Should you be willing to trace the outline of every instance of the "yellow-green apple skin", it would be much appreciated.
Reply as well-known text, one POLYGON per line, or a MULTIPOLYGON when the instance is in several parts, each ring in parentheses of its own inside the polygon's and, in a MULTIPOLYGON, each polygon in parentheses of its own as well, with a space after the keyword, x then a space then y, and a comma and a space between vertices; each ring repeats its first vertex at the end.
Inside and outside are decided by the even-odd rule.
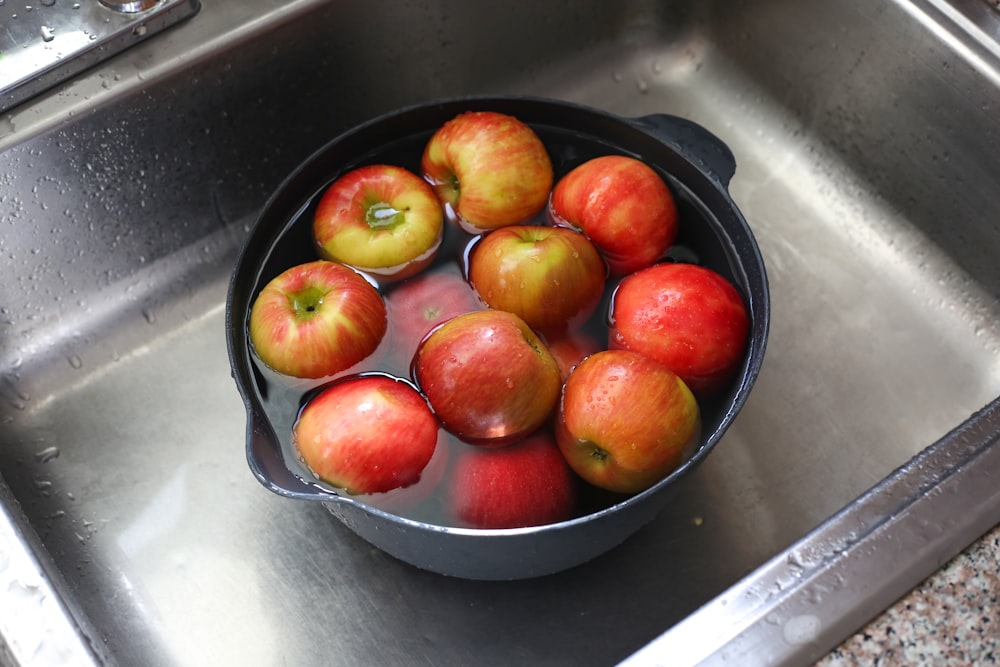
POLYGON ((455 215, 460 226, 471 234, 526 222, 545 209, 554 178, 552 164, 545 145, 531 127, 512 116, 492 111, 470 111, 458 115, 442 125, 429 139, 422 156, 421 171, 434 188, 439 198, 455 215))
POLYGON ((252 347, 257 356, 267 367, 287 376, 306 379, 318 379, 342 373, 367 358, 377 349, 387 329, 387 313, 383 299, 373 285, 356 271, 342 264, 316 259, 287 269, 266 284, 252 303, 248 326, 252 347))
POLYGON ((490 307, 515 313, 535 329, 579 326, 592 315, 604 292, 607 268, 596 248, 583 234, 568 228, 536 225, 518 225, 498 229, 486 235, 473 248, 469 262, 469 279, 479 295, 490 307))
POLYGON ((335 180, 324 192, 318 204, 313 221, 313 235, 320 258, 340 262, 372 274, 376 279, 387 282, 401 280, 416 274, 432 263, 442 242, 444 215, 442 206, 430 185, 421 177, 401 167, 377 163, 354 169, 335 180))

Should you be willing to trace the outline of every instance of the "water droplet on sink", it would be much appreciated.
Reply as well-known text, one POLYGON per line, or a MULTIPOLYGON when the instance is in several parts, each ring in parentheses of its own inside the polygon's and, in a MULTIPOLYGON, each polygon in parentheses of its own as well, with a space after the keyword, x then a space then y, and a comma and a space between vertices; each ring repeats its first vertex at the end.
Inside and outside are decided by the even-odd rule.
POLYGON ((54 446, 50 446, 35 453, 35 459, 40 463, 46 463, 58 458, 60 451, 58 447, 54 446))
POLYGON ((82 360, 78 355, 72 354, 67 356, 67 360, 71 367, 78 369, 82 367, 82 360))

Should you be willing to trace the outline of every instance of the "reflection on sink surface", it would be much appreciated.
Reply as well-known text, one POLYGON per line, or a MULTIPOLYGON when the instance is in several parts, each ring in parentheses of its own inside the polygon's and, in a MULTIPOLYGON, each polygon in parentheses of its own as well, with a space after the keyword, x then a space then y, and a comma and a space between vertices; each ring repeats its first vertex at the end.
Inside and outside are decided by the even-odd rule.
POLYGON ((647 2, 529 5, 230 1, 207 3, 196 17, 0 118, 0 470, 103 659, 129 664, 314 664, 331 655, 377 663, 607 664, 624 658, 758 568, 1000 395, 998 180, 997 90, 934 35, 906 2, 647 2), (294 166, 336 133, 382 112, 430 98, 485 92, 525 93, 572 100, 627 116, 664 112, 693 118, 726 141, 738 160, 730 191, 751 224, 768 265, 773 309, 767 360, 748 404, 719 446, 654 522, 616 550, 587 565, 545 579, 504 584, 451 580, 418 571, 367 546, 319 507, 269 495, 249 474, 243 452, 245 417, 226 359, 222 302, 235 253, 265 198, 294 166))

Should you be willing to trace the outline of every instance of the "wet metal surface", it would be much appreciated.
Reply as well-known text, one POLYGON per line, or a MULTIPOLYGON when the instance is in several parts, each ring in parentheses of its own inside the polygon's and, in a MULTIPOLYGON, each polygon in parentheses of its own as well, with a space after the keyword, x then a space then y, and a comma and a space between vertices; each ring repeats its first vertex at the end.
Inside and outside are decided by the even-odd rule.
POLYGON ((0 111, 6 111, 64 80, 197 13, 200 3, 196 0, 141 0, 137 1, 57 0, 42 0, 35 2, 3 1, 0 5, 0 111))
MULTIPOLYGON (((537 3, 502 8, 491 3, 284 3, 215 1, 181 25, 0 116, 0 474, 64 580, 69 605, 85 614, 100 652, 123 664, 414 664, 606 664, 622 660, 768 562, 889 475, 1000 395, 1000 226, 1000 144, 995 121, 1000 95, 992 83, 988 49, 972 62, 922 18, 934 3, 875 2, 537 3), (222 306, 231 264, 257 210, 288 171, 338 132, 385 111, 436 97, 486 92, 542 95, 580 102, 629 117, 662 112, 693 118, 728 143, 738 161, 730 191, 754 230, 768 268, 773 309, 767 359, 748 404, 717 448, 655 521, 612 552, 572 571, 533 581, 482 584, 425 574, 372 549, 319 507, 270 495, 250 475, 244 457, 244 414, 226 359, 222 306)), ((970 537, 945 525, 934 537, 955 554, 970 537)), ((795 592, 798 579, 780 576, 767 584, 795 592)), ((865 590, 851 590, 854 609, 865 607, 865 590)), ((938 480, 931 464, 920 479, 938 480)))

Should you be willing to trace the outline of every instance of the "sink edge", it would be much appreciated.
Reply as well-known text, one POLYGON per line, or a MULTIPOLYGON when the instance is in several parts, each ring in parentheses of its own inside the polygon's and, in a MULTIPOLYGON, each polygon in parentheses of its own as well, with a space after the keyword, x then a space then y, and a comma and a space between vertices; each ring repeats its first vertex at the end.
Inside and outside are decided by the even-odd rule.
POLYGON ((910 460, 821 525, 621 663, 623 667, 672 664, 722 665, 733 664, 801 665, 814 663, 1000 521, 1000 490, 992 476, 1000 466, 1000 398, 996 399, 940 440, 910 460))

